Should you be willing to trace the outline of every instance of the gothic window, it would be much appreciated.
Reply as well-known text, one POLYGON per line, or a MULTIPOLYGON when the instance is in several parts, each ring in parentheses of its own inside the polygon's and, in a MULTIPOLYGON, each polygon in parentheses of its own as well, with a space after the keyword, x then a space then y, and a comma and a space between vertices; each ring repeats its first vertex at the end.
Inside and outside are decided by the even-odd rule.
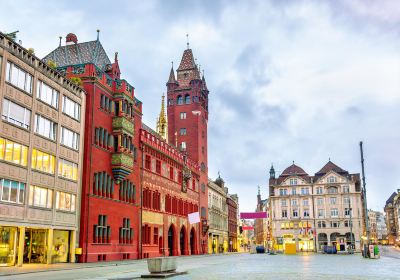
POLYGON ((190 95, 186 95, 185 98, 185 104, 190 104, 190 95))
POLYGON ((107 225, 107 216, 105 215, 99 215, 98 218, 98 224, 96 225, 94 225, 94 243, 109 243, 110 241, 111 233, 111 229, 109 225, 107 225))
POLYGON ((180 95, 178 95, 177 99, 177 103, 178 105, 182 105, 183 103, 183 97, 180 95))
POLYGON ((105 172, 97 172, 99 173, 94 173, 94 185, 93 194, 105 197, 112 198, 114 193, 114 180, 113 180, 111 175, 109 175, 105 172))

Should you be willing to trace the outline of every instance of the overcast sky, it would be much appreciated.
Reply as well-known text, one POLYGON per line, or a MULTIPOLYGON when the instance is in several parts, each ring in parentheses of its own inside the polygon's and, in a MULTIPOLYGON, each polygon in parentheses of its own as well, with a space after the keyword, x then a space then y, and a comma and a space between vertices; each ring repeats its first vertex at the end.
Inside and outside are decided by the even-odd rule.
POLYGON ((253 211, 256 205, 257 185, 261 186, 263 198, 268 194, 269 169, 272 162, 277 172, 281 172, 294 161, 311 175, 317 172, 329 159, 351 173, 361 172, 358 142, 364 140, 368 207, 382 211, 386 200, 400 185, 400 1, 232 1, 35 1, 18 1, 14 0, 1 3, 0 31, 20 30, 18 37, 26 48, 33 47, 40 58, 58 46, 58 37, 63 35, 63 45, 68 32, 76 33, 79 42, 95 40, 96 29, 100 29, 100 39, 110 58, 118 51, 122 76, 136 87, 136 96, 143 101, 144 121, 153 127, 160 107, 160 97, 164 91, 172 60, 177 66, 186 47, 186 34, 189 34, 190 46, 205 75, 210 92, 209 101, 209 176, 215 178, 219 169, 231 193, 238 193, 241 211, 253 211))

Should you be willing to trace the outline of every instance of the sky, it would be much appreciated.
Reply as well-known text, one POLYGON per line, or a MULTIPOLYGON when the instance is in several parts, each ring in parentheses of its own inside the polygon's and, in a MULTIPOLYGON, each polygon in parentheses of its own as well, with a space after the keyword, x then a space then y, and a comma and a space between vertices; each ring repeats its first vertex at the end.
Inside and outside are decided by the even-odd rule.
POLYGON ((400 2, 383 0, 325 1, 195 1, 41 1, 15 1, 2 2, 2 11, 8 11, 0 16, 0 30, 4 32, 19 30, 18 38, 26 48, 33 47, 37 56, 43 57, 58 46, 59 38, 71 32, 76 34, 80 43, 96 39, 96 30, 100 28, 100 39, 110 58, 118 51, 122 77, 134 85, 136 97, 143 101, 143 121, 154 128, 172 61, 178 65, 186 45, 186 33, 198 63, 204 71, 209 91, 209 177, 216 178, 219 170, 231 193, 238 193, 241 211, 253 211, 256 206, 257 185, 261 188, 262 197, 267 198, 269 171, 272 163, 278 175, 294 161, 312 176, 330 160, 351 173, 361 173, 359 142, 363 140, 368 202, 368 208, 382 211, 386 200, 400 185, 400 2))

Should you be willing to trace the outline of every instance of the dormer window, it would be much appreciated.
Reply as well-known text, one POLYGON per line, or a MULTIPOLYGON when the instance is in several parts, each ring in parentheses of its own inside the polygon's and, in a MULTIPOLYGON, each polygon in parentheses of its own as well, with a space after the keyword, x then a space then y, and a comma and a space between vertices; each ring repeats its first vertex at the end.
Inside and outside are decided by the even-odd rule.
POLYGON ((290 179, 290 185, 297 185, 298 181, 297 183, 297 179, 290 179))

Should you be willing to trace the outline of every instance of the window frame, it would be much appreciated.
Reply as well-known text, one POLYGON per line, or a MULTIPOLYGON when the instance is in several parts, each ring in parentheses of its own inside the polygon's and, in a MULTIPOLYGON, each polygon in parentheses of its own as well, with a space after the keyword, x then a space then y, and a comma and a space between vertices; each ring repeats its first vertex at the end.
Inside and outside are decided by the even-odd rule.
POLYGON ((53 190, 48 188, 41 187, 33 185, 30 185, 29 194, 29 199, 28 204, 31 206, 42 208, 51 209, 53 208, 53 190), (43 197, 42 192, 46 191, 44 192, 46 192, 45 198, 46 200, 44 204, 36 204, 36 194, 38 193, 40 201, 43 197))
POLYGON ((2 110, 2 120, 3 120, 11 124, 22 128, 29 131, 31 127, 31 119, 32 111, 23 106, 20 105, 6 98, 3 99, 2 110), (16 113, 16 110, 12 110, 11 105, 18 107, 19 107, 24 110, 24 114, 22 122, 16 118, 16 115, 10 115, 14 113, 16 113), (7 109, 7 113, 3 112, 7 109))
POLYGON ((0 181, 0 201, 10 203, 23 205, 25 201, 25 196, 26 184, 18 181, 16 181, 9 179, 1 178, 0 181), (15 199, 15 201, 11 200, 13 187, 13 183, 17 184, 15 199), (8 186, 8 198, 4 200, 4 194, 5 184, 7 180, 8 186), (21 197, 21 193, 22 195, 22 200, 21 197))
MULTIPOLYGON (((46 104, 56 109, 60 108, 59 107, 59 100, 60 92, 49 85, 43 81, 39 79, 38 78, 36 89, 36 98, 46 104), (46 98, 42 98, 42 92, 44 88, 46 88, 51 89, 51 99, 50 103, 46 98)), ((46 91, 46 95, 47 97, 47 93, 46 91)))
POLYGON ((30 94, 28 95, 32 95, 33 82, 34 78, 29 72, 23 69, 19 66, 13 62, 8 60, 7 62, 6 69, 6 82, 16 87, 24 92, 30 94), (23 72, 25 76, 24 81, 24 85, 22 88, 19 84, 20 80, 19 76, 21 72, 23 72), (15 82, 13 81, 15 73, 13 72, 14 68, 13 67, 17 68, 18 74, 17 81, 15 82), (27 83, 29 79, 30 86, 29 84, 29 90, 27 90, 27 83), (27 77, 29 77, 29 78, 27 81, 27 77))

